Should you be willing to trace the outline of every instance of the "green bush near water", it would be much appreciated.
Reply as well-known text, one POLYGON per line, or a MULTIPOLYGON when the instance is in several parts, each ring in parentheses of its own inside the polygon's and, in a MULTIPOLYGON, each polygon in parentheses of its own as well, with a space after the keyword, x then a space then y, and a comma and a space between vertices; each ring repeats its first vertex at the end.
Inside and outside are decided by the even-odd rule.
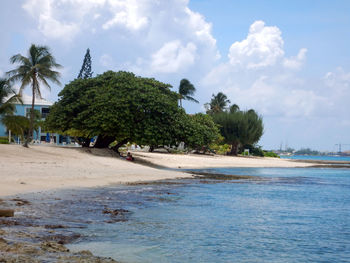
POLYGON ((270 152, 264 151, 264 157, 269 157, 280 158, 280 156, 273 152, 270 152))

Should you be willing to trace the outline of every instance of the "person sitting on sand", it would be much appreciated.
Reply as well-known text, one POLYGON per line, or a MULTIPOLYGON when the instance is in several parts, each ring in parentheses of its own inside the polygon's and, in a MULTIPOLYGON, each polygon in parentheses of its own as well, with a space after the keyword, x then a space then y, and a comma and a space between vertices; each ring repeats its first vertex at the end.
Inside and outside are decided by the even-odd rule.
POLYGON ((132 153, 128 152, 126 158, 126 160, 131 161, 135 160, 134 159, 131 154, 132 153))

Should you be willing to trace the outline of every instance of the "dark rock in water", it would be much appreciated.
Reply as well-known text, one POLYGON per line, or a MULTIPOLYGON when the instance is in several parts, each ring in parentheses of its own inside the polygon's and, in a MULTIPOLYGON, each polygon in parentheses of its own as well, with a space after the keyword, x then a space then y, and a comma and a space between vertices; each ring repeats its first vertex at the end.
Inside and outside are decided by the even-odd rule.
POLYGON ((49 235, 42 238, 42 239, 47 242, 55 242, 61 245, 67 244, 72 242, 81 237, 81 235, 77 233, 72 233, 69 235, 61 235, 63 234, 49 235))
POLYGON ((21 206, 28 205, 31 203, 28 201, 23 199, 17 198, 13 198, 15 199, 11 199, 11 201, 15 201, 16 202, 16 206, 21 206))
POLYGON ((103 210, 103 214, 110 214, 115 216, 120 215, 122 215, 126 213, 130 213, 130 211, 125 209, 118 209, 112 210, 107 208, 103 210))
POLYGON ((47 229, 63 229, 68 227, 61 225, 60 225, 45 225, 44 227, 47 229))
POLYGON ((68 249, 64 246, 61 244, 54 242, 46 242, 42 243, 41 246, 40 246, 42 250, 50 252, 69 252, 69 249, 68 249))
POLYGON ((0 209, 0 217, 13 217, 14 215, 14 210, 10 209, 0 209))

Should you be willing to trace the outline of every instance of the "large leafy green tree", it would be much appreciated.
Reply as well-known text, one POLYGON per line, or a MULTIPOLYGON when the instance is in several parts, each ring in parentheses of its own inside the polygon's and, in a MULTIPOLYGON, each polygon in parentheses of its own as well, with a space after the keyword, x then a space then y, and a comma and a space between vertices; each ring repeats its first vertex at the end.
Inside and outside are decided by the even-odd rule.
POLYGON ((95 147, 106 147, 115 140, 119 142, 115 148, 117 151, 119 146, 129 141, 137 143, 141 145, 167 145, 173 143, 173 139, 171 136, 171 124, 178 110, 177 101, 178 95, 170 90, 170 85, 162 83, 153 79, 137 77, 132 73, 124 72, 114 72, 110 71, 94 78, 86 79, 78 79, 68 84, 59 94, 60 100, 52 106, 50 113, 46 121, 47 125, 51 130, 55 130, 69 135, 73 135, 86 138, 86 142, 94 136, 98 136, 95 147))
POLYGON ((182 100, 188 100, 196 103, 200 103, 197 100, 192 97, 194 94, 196 90, 196 89, 192 83, 188 80, 186 79, 182 79, 180 82, 179 89, 178 91, 179 95, 180 107, 182 107, 182 100))
POLYGON ((29 49, 27 57, 20 54, 15 55, 10 58, 11 63, 19 65, 14 69, 8 72, 7 73, 10 82, 15 82, 19 81, 21 84, 19 94, 28 86, 30 86, 32 95, 32 102, 30 118, 30 122, 29 135, 25 141, 24 146, 28 148, 28 143, 33 137, 34 123, 35 119, 34 112, 35 98, 37 97, 41 98, 41 84, 50 90, 50 86, 48 81, 58 84, 60 84, 59 80, 60 74, 56 69, 62 66, 58 64, 47 46, 39 46, 32 44, 29 49))
POLYGON ((187 148, 199 151, 201 150, 206 151, 213 142, 218 139, 220 135, 218 127, 214 122, 211 116, 205 114, 199 113, 192 115, 188 115, 183 111, 179 111, 176 117, 176 121, 173 125, 175 134, 172 136, 180 142, 184 142, 187 148))
POLYGON ((212 115, 214 120, 220 127, 220 131, 223 137, 225 142, 231 145, 231 155, 237 155, 240 147, 244 145, 252 145, 258 142, 262 135, 264 130, 262 117, 257 114, 254 110, 245 111, 223 112, 216 114, 212 115))
POLYGON ((80 71, 77 78, 80 79, 84 79, 91 78, 93 73, 91 69, 91 62, 90 49, 88 48, 84 57, 83 63, 80 71))
POLYGON ((208 114, 213 114, 222 112, 226 110, 230 101, 224 93, 220 92, 217 95, 213 94, 211 99, 210 103, 206 103, 205 105, 208 114))
POLYGON ((176 145, 183 141, 188 145, 195 148, 211 143, 211 138, 215 137, 210 129, 217 133, 217 128, 209 116, 188 116, 183 109, 177 106, 178 94, 170 90, 170 85, 158 81, 154 79, 138 77, 128 72, 115 72, 109 71, 90 79, 77 79, 68 84, 59 94, 60 100, 51 107, 50 113, 46 120, 46 127, 50 130, 73 136, 84 138, 85 146, 89 145, 90 138, 98 136, 95 146, 101 148, 109 146, 114 141, 119 142, 112 148, 117 151, 120 146, 128 142, 132 142, 141 145, 148 145, 152 147, 176 145))

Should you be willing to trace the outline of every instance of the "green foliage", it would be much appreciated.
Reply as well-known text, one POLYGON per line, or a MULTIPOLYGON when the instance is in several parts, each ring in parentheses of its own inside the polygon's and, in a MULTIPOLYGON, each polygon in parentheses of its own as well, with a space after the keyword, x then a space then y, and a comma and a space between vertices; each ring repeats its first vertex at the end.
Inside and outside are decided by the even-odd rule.
POLYGON ((214 114, 218 113, 223 112, 227 109, 227 107, 230 102, 230 100, 228 100, 226 95, 221 92, 220 92, 216 95, 213 94, 210 103, 207 103, 204 105, 208 114, 214 114))
POLYGON ((6 79, 0 78, 0 116, 3 115, 11 115, 14 113, 15 109, 15 102, 21 102, 21 100, 20 96, 16 95, 14 90, 11 88, 9 83, 6 79))
POLYGON ((218 139, 220 135, 218 127, 214 122, 211 116, 200 113, 189 116, 189 121, 184 128, 178 131, 181 133, 185 130, 188 132, 183 135, 187 136, 182 139, 186 144, 189 147, 196 150, 204 150, 209 149, 210 144, 214 141, 218 139))
POLYGON ((200 103, 197 100, 192 97, 194 94, 196 90, 196 89, 190 81, 186 79, 182 79, 180 82, 179 88, 180 104, 181 108, 182 106, 182 100, 187 100, 192 101, 196 103, 200 103))
POLYGON ((217 153, 215 154, 226 155, 230 152, 231 146, 228 144, 213 144, 209 147, 212 149, 217 153))
POLYGON ((294 153, 296 155, 319 155, 320 153, 318 151, 312 150, 309 148, 303 148, 299 150, 294 153))
POLYGON ((252 145, 258 142, 263 133, 263 124, 262 117, 256 114, 255 111, 238 111, 234 112, 224 112, 213 114, 213 118, 215 122, 220 126, 220 133, 224 138, 224 142, 232 145, 231 154, 237 155, 238 151, 241 146, 249 144, 252 145))
POLYGON ((84 57, 84 58, 81 70, 80 71, 77 78, 80 79, 84 79, 91 78, 93 73, 91 70, 91 59, 90 52, 89 48, 88 48, 84 57))
POLYGON ((149 145, 155 147, 159 145, 176 145, 182 141, 192 147, 207 145, 215 136, 211 133, 218 130, 210 117, 205 115, 198 115, 190 116, 177 106, 178 94, 170 90, 170 86, 154 79, 138 77, 128 72, 115 72, 109 71, 94 78, 86 79, 77 79, 68 84, 59 94, 60 100, 51 107, 50 113, 46 120, 46 124, 49 130, 62 132, 64 134, 80 136, 90 138, 97 135, 105 140, 107 145, 116 140, 118 144, 114 147, 118 148, 120 143, 130 141, 142 145, 149 145))
MULTIPOLYGON (((8 130, 11 130, 11 134, 21 137, 22 140, 26 139, 29 135, 30 130, 31 126, 30 119, 24 116, 12 115, 6 115, 2 118, 1 122, 5 125, 8 130)), ((34 118, 33 129, 37 131, 42 123, 41 120, 40 112, 38 110, 34 110, 34 118)))
POLYGON ((230 113, 234 113, 240 110, 239 106, 236 104, 234 104, 230 106, 229 111, 230 113))
POLYGON ((28 142, 33 135, 34 124, 35 120, 34 111, 35 98, 37 97, 41 98, 41 93, 40 84, 42 84, 49 89, 51 89, 48 80, 60 85, 59 78, 61 74, 53 69, 62 67, 56 61, 50 52, 49 48, 45 46, 37 46, 32 44, 28 52, 28 56, 26 57, 19 54, 15 55, 10 58, 10 63, 17 63, 18 67, 6 73, 9 77, 9 82, 21 82, 19 93, 21 95, 24 88, 29 85, 31 86, 32 96, 32 113, 30 117, 30 122, 29 135, 26 141, 24 146, 27 146, 28 142))
POLYGON ((9 144, 9 140, 8 137, 0 137, 0 144, 9 144))
POLYGON ((249 149, 249 153, 250 155, 263 157, 264 156, 264 152, 261 148, 261 146, 251 145, 252 144, 247 144, 243 146, 241 150, 248 149, 249 149))
POLYGON ((264 157, 269 157, 280 158, 280 156, 273 152, 265 151, 264 152, 264 157))
POLYGON ((27 137, 30 126, 30 121, 27 117, 21 116, 9 115, 7 115, 3 117, 2 122, 7 128, 7 129, 12 131, 10 132, 14 135, 16 135, 22 139, 22 140, 26 138, 27 137))

